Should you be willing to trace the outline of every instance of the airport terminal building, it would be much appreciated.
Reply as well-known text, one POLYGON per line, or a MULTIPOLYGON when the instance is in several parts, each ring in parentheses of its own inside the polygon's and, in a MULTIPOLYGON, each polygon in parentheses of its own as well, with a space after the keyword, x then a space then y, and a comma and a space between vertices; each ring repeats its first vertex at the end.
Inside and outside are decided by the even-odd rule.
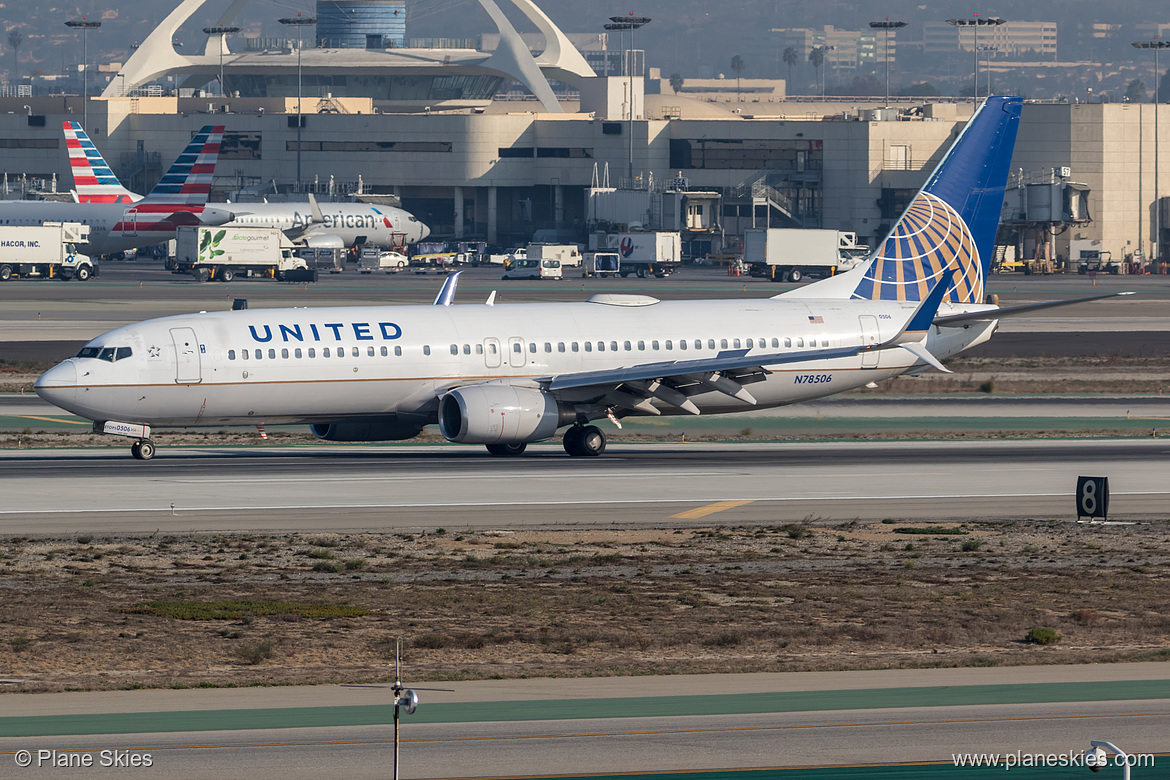
MULTIPOLYGON (((87 130, 124 184, 141 191, 149 188, 199 126, 213 122, 227 125, 214 185, 219 193, 295 190, 299 158, 300 188, 395 195, 440 237, 478 239, 501 245, 528 242, 539 229, 583 241, 588 225, 587 191, 594 186, 644 190, 650 227, 663 190, 678 186, 721 194, 719 228, 730 248, 745 228, 755 226, 832 228, 853 231, 872 244, 891 225, 970 115, 971 103, 904 104, 893 110, 866 103, 777 102, 718 102, 671 94, 644 94, 642 77, 597 76, 565 36, 528 0, 516 1, 550 43, 534 56, 505 18, 496 50, 304 49, 301 89, 297 97, 297 51, 224 54, 226 95, 190 96, 191 85, 217 80, 221 40, 212 36, 204 56, 183 57, 148 38, 102 95, 87 101, 87 130), (139 97, 132 87, 168 74, 184 87, 173 96, 139 97), (517 101, 494 98, 503 81, 525 83, 536 99, 517 101), (571 86, 571 97, 553 95, 552 83, 571 86)), ((1118 259, 1139 251, 1149 258, 1155 230, 1155 204, 1170 194, 1154 177, 1157 144, 1152 104, 1026 104, 1012 168, 1023 177, 1056 176, 1088 188, 1091 220, 1063 226, 1052 239, 1056 253, 1068 257, 1088 242, 1118 259)), ((0 138, 8 198, 40 179, 67 191, 72 181, 60 123, 83 115, 80 96, 0 99, 0 138)), ((156 31, 167 47, 180 19, 170 18, 156 31)))

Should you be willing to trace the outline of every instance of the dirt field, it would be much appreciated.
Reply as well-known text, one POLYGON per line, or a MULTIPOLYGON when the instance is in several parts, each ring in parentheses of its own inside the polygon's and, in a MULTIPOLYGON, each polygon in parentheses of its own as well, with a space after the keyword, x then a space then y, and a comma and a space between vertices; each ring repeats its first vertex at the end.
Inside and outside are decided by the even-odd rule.
POLYGON ((1067 523, 905 524, 829 524, 812 519, 783 527, 470 533, 451 529, 420 535, 212 535, 0 540, 0 675, 25 681, 5 689, 39 691, 372 681, 389 676, 394 635, 404 636, 411 680, 1036 664, 1170 659, 1170 525, 1164 517, 1125 527, 1067 523), (1060 640, 1046 645, 1025 641, 1032 628, 1052 628, 1060 640))

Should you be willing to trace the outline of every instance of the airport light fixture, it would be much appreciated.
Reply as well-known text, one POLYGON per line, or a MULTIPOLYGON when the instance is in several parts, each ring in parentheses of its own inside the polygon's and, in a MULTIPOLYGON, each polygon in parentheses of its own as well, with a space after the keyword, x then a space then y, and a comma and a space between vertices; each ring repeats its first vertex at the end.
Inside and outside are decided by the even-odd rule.
POLYGON ((298 33, 297 64, 298 85, 297 100, 297 132, 296 141, 297 145, 296 168, 297 190, 300 191, 302 178, 301 155, 301 137, 303 120, 302 109, 302 83, 301 52, 303 47, 302 32, 304 27, 308 25, 314 25, 318 22, 316 17, 304 17, 299 11, 296 17, 285 17, 278 20, 281 24, 295 26, 298 33))
MULTIPOLYGON (((987 44, 982 44, 977 48, 984 53, 985 67, 987 78, 987 91, 986 96, 990 97, 992 93, 992 78, 990 65, 990 61, 994 52, 998 51, 998 46, 987 44)), ((1092 90, 1089 88, 1090 95, 1092 90)))
POLYGON ((972 27, 974 37, 973 41, 974 61, 973 102, 978 103, 978 82, 979 60, 978 33, 979 27, 986 26, 994 27, 1004 24, 1008 20, 998 17, 981 17, 976 12, 971 19, 947 19, 947 23, 959 29, 965 27, 972 27))
POLYGON ((1137 49, 1144 49, 1153 50, 1155 71, 1154 108, 1154 138, 1155 142, 1154 157, 1154 219, 1155 235, 1152 247, 1152 260, 1160 263, 1161 217, 1159 182, 1159 163, 1158 156, 1159 150, 1158 105, 1160 101, 1159 90, 1160 86, 1159 53, 1161 49, 1170 48, 1170 42, 1156 37, 1154 40, 1133 42, 1132 46, 1137 49))
POLYGON ((87 16, 83 16, 79 19, 66 21, 65 25, 71 28, 82 30, 83 46, 82 64, 83 82, 83 125, 88 131, 87 112, 87 34, 89 29, 96 29, 102 26, 102 21, 89 20, 87 16))
POLYGON ((633 137, 634 118, 633 69, 631 60, 634 49, 634 32, 652 21, 650 17, 644 17, 634 16, 631 11, 630 15, 610 17, 610 22, 604 25, 605 31, 619 31, 619 46, 622 39, 620 33, 629 29, 629 46, 625 53, 623 66, 628 77, 629 89, 628 99, 629 111, 628 131, 629 155, 628 176, 632 188, 634 176, 633 169, 634 144, 633 137))
POLYGON ((892 21, 886 16, 883 20, 869 23, 870 28, 883 30, 885 38, 884 44, 885 54, 885 107, 889 108, 890 98, 890 87, 889 76, 890 72, 889 41, 889 36, 890 30, 897 30, 906 27, 908 23, 901 21, 892 21))
POLYGON ((235 33, 240 31, 240 27, 218 25, 216 26, 202 28, 204 33, 210 36, 215 35, 219 35, 219 84, 221 97, 226 95, 224 84, 223 51, 225 47, 224 36, 235 33))

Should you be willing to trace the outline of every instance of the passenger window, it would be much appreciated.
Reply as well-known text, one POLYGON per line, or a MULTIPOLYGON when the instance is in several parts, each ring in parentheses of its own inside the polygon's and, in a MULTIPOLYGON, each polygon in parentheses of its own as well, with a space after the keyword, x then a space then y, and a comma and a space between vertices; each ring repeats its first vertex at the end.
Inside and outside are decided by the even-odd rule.
POLYGON ((784 344, 785 348, 791 348, 792 346, 792 339, 790 338, 785 338, 784 340, 784 344))
POLYGON ((533 354, 537 352, 537 344, 534 342, 530 342, 529 345, 529 352, 533 354))
POLYGON ((228 357, 229 361, 233 361, 236 359, 236 355, 235 350, 228 350, 228 357))
POLYGON ((683 339, 679 341, 679 346, 680 350, 686 350, 688 345, 687 344, 687 340, 683 339))
POLYGON ((359 348, 355 346, 356 347, 352 347, 352 349, 351 353, 353 357, 358 357, 360 356, 360 352, 359 348))
MULTIPOLYGON (((475 344, 475 354, 480 355, 484 352, 482 344, 475 344)), ((395 352, 399 355, 400 353, 395 352)))
POLYGON ((625 341, 623 346, 625 351, 632 351, 632 343, 629 341, 625 341))
POLYGON ((250 355, 249 350, 245 349, 241 350, 241 357, 245 360, 249 359, 250 355))
POLYGON ((289 350, 286 348, 282 348, 281 353, 282 360, 283 359, 288 359, 289 357, 289 350))
POLYGON ((708 339, 707 344, 707 348, 713 351, 716 347, 714 339, 708 339))
POLYGON ((754 345, 753 339, 750 338, 746 340, 746 348, 748 349, 752 349, 754 345))
POLYGON ((327 348, 323 348, 322 352, 323 358, 327 358, 331 357, 331 352, 330 348, 326 347, 327 348))
POLYGON ((552 351, 552 345, 549 341, 544 344, 544 352, 547 353, 551 353, 552 351))
POLYGON ((488 345, 489 353, 493 355, 497 354, 497 345, 493 342, 488 345))
POLYGON ((665 342, 665 346, 666 350, 672 350, 673 348, 673 344, 672 340, 666 340, 665 342))
POLYGON ((804 347, 804 341, 802 337, 798 337, 796 340, 796 345, 799 349, 800 348, 804 347))
POLYGON ((597 348, 599 352, 604 352, 606 348, 605 342, 601 341, 600 340, 597 344, 597 348))
POLYGON ((512 344, 513 352, 516 353, 522 353, 522 346, 519 342, 512 344))
MULTIPOLYGON (((464 344, 463 347, 463 354, 468 355, 472 354, 471 353, 471 346, 468 344, 464 344)), ((382 349, 385 350, 385 348, 382 349)))
POLYGON ((565 342, 558 342, 557 347, 557 351, 560 353, 566 353, 566 346, 565 342))
POLYGON ((592 352, 592 342, 584 342, 585 353, 586 352, 592 352))
POLYGON ((771 344, 772 348, 779 348, 780 344, 779 343, 779 339, 774 337, 771 340, 771 344))
POLYGON ((659 343, 656 339, 651 342, 651 346, 652 350, 657 351, 659 350, 659 343))
POLYGON ((316 353, 315 348, 309 348, 307 354, 309 358, 314 358, 316 357, 316 353))
POLYGON ((369 346, 368 348, 367 346, 367 356, 372 357, 374 357, 376 353, 375 354, 375 349, 373 346, 369 346))
POLYGON ((618 351, 618 343, 615 341, 611 341, 610 344, 610 351, 614 352, 618 351))
POLYGON ((645 351, 646 346, 644 341, 641 340, 637 342, 637 347, 639 351, 645 351))
POLYGON ((388 355, 388 349, 385 345, 380 348, 380 353, 381 357, 387 357, 388 355))
POLYGON ((424 345, 423 348, 423 352, 424 356, 430 356, 431 352, 431 349, 429 345, 424 345))
POLYGON ((454 344, 450 344, 450 353, 453 355, 458 355, 459 353, 458 345, 454 344))
POLYGON ((395 346, 394 351, 395 356, 402 356, 402 350, 401 346, 395 346))
POLYGON ((809 346, 812 347, 816 347, 817 345, 817 341, 815 338, 811 338, 809 342, 809 346))
POLYGON ((702 348, 702 341, 699 339, 695 339, 694 342, 694 349, 699 350, 702 348))
POLYGON ((298 359, 302 358, 302 352, 301 348, 296 348, 294 351, 294 356, 298 359))
POLYGON ((276 354, 275 349, 270 348, 268 351, 268 358, 270 359, 274 359, 276 358, 276 354))
POLYGON ((728 340, 726 339, 721 339, 721 349, 727 349, 728 347, 728 340))
POLYGON ((740 349, 741 347, 741 340, 737 338, 733 340, 733 345, 735 349, 740 349))
POLYGON ((579 352, 579 346, 578 342, 572 342, 571 347, 572 352, 576 353, 579 352))

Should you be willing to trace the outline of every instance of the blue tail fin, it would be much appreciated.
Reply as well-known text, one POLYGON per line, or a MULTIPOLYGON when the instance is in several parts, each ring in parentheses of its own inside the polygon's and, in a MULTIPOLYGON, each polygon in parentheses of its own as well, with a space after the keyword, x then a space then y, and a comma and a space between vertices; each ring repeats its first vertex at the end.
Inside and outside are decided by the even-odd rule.
POLYGON ((870 261, 859 284, 852 293, 852 298, 920 301, 949 266, 955 271, 945 300, 958 303, 982 303, 985 281, 989 272, 1023 100, 1017 97, 991 97, 980 107, 870 261))

